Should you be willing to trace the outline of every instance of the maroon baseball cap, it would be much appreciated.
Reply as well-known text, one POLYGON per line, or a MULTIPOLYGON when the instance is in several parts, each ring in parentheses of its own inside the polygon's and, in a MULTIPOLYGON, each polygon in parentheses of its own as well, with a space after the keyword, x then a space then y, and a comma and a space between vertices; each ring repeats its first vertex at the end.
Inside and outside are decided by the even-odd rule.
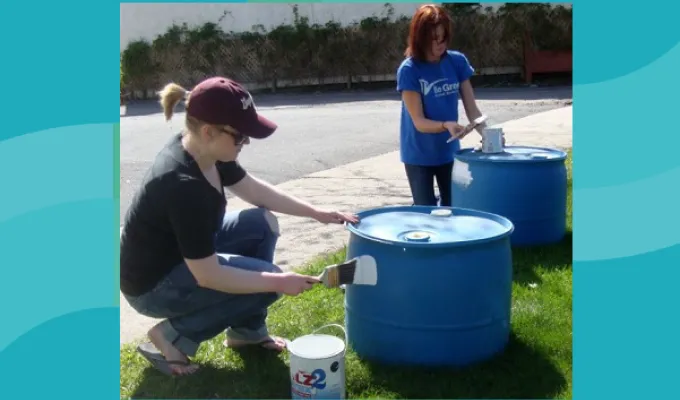
POLYGON ((242 85, 230 79, 222 77, 212 77, 201 82, 191 91, 186 112, 191 116, 212 125, 228 125, 234 128, 241 134, 257 139, 263 139, 273 134, 277 127, 275 123, 258 114, 251 95, 242 85))

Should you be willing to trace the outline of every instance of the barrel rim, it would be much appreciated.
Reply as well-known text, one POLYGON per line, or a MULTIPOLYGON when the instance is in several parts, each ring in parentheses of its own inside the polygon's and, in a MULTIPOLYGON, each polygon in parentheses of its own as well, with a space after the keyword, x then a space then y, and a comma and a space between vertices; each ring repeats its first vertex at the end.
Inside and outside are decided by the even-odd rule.
POLYGON ((385 239, 373 236, 361 231, 351 223, 345 223, 345 227, 351 233, 368 240, 380 243, 387 244, 404 248, 439 248, 464 247, 496 241, 510 236, 514 231, 515 227, 511 220, 501 215, 469 208, 438 206, 390 206, 367 209, 358 212, 359 221, 365 217, 383 212, 404 211, 412 210, 429 211, 437 209, 447 209, 451 210, 453 216, 460 215, 486 218, 498 223, 506 229, 503 233, 494 236, 482 238, 440 243, 422 242, 405 242, 385 239))
POLYGON ((473 147, 462 148, 454 153, 454 159, 457 160, 469 162, 492 163, 542 163, 561 162, 565 161, 567 157, 567 153, 561 149, 535 146, 525 146, 520 145, 516 146, 505 146, 505 148, 519 148, 541 150, 557 154, 560 156, 548 159, 515 159, 511 158, 501 159, 482 159, 475 157, 470 156, 476 149, 473 147))

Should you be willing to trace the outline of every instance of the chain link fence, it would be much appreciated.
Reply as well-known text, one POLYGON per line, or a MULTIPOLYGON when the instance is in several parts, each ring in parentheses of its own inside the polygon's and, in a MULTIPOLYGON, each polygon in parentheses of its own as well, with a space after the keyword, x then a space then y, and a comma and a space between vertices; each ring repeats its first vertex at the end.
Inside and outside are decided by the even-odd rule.
MULTIPOLYGON (((316 85, 328 83, 340 83, 349 86, 356 82, 393 79, 396 70, 403 58, 410 16, 395 17, 387 3, 385 16, 367 18, 346 27, 330 21, 324 25, 312 24, 293 7, 294 24, 281 26, 269 31, 259 26, 252 32, 222 32, 216 24, 208 23, 193 29, 185 25, 174 26, 151 42, 139 41, 131 43, 121 56, 121 91, 133 93, 133 97, 146 97, 168 82, 175 82, 189 88, 205 77, 217 75, 226 76, 249 85, 251 89, 261 88, 270 90, 291 85, 316 85)), ((497 9, 483 8, 473 3, 446 4, 454 23, 450 48, 463 52, 478 71, 486 68, 522 67, 525 46, 544 50, 571 51, 572 37, 572 8, 544 4, 506 4, 497 9)))

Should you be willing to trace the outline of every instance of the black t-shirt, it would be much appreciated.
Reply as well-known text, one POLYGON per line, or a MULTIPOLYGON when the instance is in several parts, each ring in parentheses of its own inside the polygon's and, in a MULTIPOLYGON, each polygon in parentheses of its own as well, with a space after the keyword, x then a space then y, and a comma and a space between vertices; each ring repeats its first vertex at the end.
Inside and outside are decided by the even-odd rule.
MULTIPOLYGON (((185 259, 200 259, 215 254, 215 235, 221 226, 226 206, 225 196, 217 192, 204 176, 192 156, 182 147, 180 135, 175 135, 157 156, 134 197, 125 219, 120 251, 120 287, 122 292, 128 295, 137 296, 150 290, 167 274, 185 259)), ((216 164, 224 187, 236 184, 246 176, 246 172, 236 161, 216 164)))

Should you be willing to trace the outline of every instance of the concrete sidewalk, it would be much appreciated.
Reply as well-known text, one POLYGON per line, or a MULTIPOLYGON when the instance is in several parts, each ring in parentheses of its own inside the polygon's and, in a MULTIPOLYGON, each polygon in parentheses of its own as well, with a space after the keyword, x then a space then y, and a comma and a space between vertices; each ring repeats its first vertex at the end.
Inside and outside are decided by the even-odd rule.
MULTIPOLYGON (((389 205, 404 205, 411 204, 410 192, 402 165, 397 151, 308 175, 302 178, 283 183, 278 187, 319 207, 355 212, 365 209, 389 205)), ((275 261, 281 268, 290 269, 301 265, 314 256, 341 248, 347 243, 348 233, 341 225, 323 225, 313 220, 285 215, 278 215, 282 235, 279 239, 275 261)), ((504 129, 507 145, 527 145, 566 149, 572 147, 572 105, 500 124, 504 129)), ((120 301, 120 343, 131 342, 144 337, 147 330, 157 321, 135 313, 121 294, 120 301)), ((239 199, 229 199, 228 211, 253 207, 239 199)), ((479 135, 474 132, 463 140, 462 147, 479 146, 479 135)))

